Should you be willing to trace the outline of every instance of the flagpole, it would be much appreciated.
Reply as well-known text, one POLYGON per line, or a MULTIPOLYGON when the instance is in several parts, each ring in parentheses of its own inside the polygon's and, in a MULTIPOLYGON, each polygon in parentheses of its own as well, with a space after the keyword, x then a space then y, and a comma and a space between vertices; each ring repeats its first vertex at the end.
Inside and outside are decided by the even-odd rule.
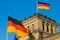
MULTIPOLYGON (((8 27, 7 28, 6 36, 6 40, 8 40, 8 27)), ((8 15, 9 17, 9 14, 8 15)), ((7 25, 8 26, 8 23, 7 25)))
POLYGON ((38 4, 37 0, 36 1, 36 12, 38 15, 38 4))
POLYGON ((6 34, 6 40, 8 40, 8 31, 6 34))

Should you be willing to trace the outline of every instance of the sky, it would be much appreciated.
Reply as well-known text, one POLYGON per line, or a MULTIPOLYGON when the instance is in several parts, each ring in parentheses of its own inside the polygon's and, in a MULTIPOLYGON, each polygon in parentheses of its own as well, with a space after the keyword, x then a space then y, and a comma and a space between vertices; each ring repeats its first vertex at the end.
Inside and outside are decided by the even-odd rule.
MULTIPOLYGON (((6 40, 7 30, 7 25, 8 19, 8 15, 18 20, 24 20, 22 19, 27 18, 35 13, 36 13, 36 2, 37 0, 4 0, 0 0, 0 40, 6 40)), ((50 4, 50 9, 49 10, 45 10, 39 9, 38 12, 42 14, 47 16, 48 17, 49 17, 54 20, 59 24, 60 24, 60 0, 38 0, 38 1, 38 2, 42 2, 50 4)), ((15 33, 8 33, 8 40, 13 40, 15 33)), ((60 32, 60 26, 58 26, 58 32, 60 32)))

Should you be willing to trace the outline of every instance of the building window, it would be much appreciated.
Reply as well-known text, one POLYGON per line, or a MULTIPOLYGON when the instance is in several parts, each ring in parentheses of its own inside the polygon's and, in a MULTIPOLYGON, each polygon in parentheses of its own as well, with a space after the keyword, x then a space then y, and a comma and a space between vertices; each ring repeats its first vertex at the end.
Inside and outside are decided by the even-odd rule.
POLYGON ((48 25, 47 26, 47 32, 49 32, 48 25))
POLYGON ((49 32, 48 22, 47 25, 47 32, 49 32))
POLYGON ((42 23, 43 27, 43 32, 44 30, 44 22, 42 23))
POLYGON ((53 26, 51 24, 51 32, 53 35, 53 26))
POLYGON ((26 27, 29 29, 29 26, 26 27))
POLYGON ((32 28, 34 31, 34 24, 32 24, 32 28))

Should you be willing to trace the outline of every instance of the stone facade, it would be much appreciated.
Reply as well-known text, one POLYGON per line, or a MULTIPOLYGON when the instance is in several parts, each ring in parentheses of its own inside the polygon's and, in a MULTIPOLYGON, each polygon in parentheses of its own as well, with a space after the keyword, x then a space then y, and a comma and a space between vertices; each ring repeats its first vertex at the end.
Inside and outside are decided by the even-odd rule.
POLYGON ((57 26, 60 26, 56 23, 57 22, 49 18, 47 18, 47 17, 40 14, 33 14, 35 15, 31 16, 30 17, 25 19, 21 21, 24 26, 26 27, 28 32, 26 36, 22 37, 18 37, 18 40, 59 40, 60 38, 60 33, 57 32, 57 26))

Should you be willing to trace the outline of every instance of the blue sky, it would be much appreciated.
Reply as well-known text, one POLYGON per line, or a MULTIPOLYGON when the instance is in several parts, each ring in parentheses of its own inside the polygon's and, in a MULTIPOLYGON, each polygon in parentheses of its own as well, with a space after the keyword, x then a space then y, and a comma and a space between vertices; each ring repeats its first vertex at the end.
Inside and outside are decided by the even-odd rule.
MULTIPOLYGON (((19 20, 23 20, 23 19, 28 17, 32 15, 36 12, 36 0, 0 0, 0 40, 6 40, 6 36, 7 26, 8 15, 19 20)), ((60 0, 38 0, 39 2, 43 2, 51 4, 50 5, 50 10, 41 10, 41 8, 38 12, 42 14, 47 16, 48 17, 49 17, 54 20, 58 23, 60 24, 60 0)), ((9 33, 8 36, 8 40, 13 40, 15 33, 9 33)), ((60 32, 60 29, 59 31, 60 27, 59 25, 58 28, 58 32, 60 32)))

